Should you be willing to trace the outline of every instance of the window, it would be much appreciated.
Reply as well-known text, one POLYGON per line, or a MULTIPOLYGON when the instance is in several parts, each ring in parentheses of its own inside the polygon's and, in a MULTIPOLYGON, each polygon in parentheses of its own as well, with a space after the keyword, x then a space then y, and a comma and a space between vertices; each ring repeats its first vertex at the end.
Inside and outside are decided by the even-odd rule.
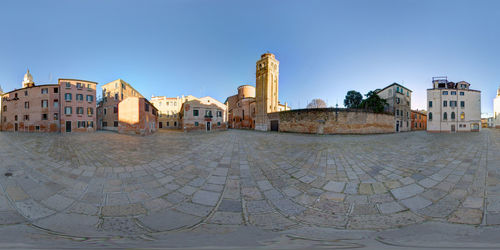
POLYGON ((447 107, 447 101, 443 101, 443 107, 447 107))
POLYGON ((193 110, 193 116, 199 116, 199 110, 193 110))
POLYGON ((115 93, 115 100, 118 100, 118 93, 115 93))
POLYGON ((212 117, 212 111, 210 110, 206 110, 205 112, 205 116, 208 117, 212 117))
POLYGON ((102 126, 105 127, 107 127, 107 122, 102 122, 102 126))
POLYGON ((460 92, 460 96, 464 96, 464 92, 460 92))
POLYGON ((443 90, 442 95, 448 95, 448 91, 444 91, 443 90))
POLYGON ((58 88, 57 87, 53 89, 54 94, 55 93, 58 93, 58 88))
POLYGON ((77 82, 76 87, 77 85, 77 89, 82 89, 82 84, 77 82))
POLYGON ((58 120, 59 118, 58 117, 58 113, 54 113, 54 120, 58 120))
POLYGON ((41 103, 41 107, 44 108, 48 108, 48 100, 42 100, 41 103))
POLYGON ((19 116, 15 115, 14 120, 17 121, 18 121, 18 117, 19 116))
POLYGON ((77 107, 77 114, 79 115, 83 115, 84 110, 83 107, 77 107))
POLYGON ((87 95, 86 98, 87 102, 93 102, 93 98, 94 99, 92 95, 87 95))
POLYGON ((5 104, 3 107, 3 112, 6 112, 7 110, 7 106, 5 104))
POLYGON ((461 101, 460 103, 460 107, 464 108, 465 106, 465 101, 461 101))
POLYGON ((35 130, 38 131, 40 130, 40 126, 36 125, 38 126, 35 126, 35 130))
POLYGON ((121 100, 125 99, 124 98, 123 93, 121 93, 121 100))
POLYGON ((48 120, 48 115, 46 114, 42 114, 42 120, 48 120))
POLYGON ((443 115, 443 120, 447 120, 447 114, 445 111, 443 115))
POLYGON ((81 94, 77 94, 76 96, 76 100, 79 101, 83 101, 83 95, 81 94))
POLYGON ((93 108, 89 107, 88 106, 87 111, 88 116, 92 116, 93 114, 93 108))
POLYGON ((456 95, 456 91, 451 91, 451 95, 456 95))
POLYGON ((25 108, 25 109, 29 109, 29 102, 25 102, 25 106, 24 104, 25 108))
POLYGON ((67 101, 71 101, 72 99, 72 94, 70 93, 66 93, 65 96, 65 100, 67 101))
POLYGON ((26 91, 28 90, 24 91, 25 96, 28 96, 28 91, 26 91))
POLYGON ((400 98, 399 97, 396 99, 396 103, 399 104, 400 104, 400 98))
POLYGON ((217 122, 217 125, 220 126, 222 124, 219 122, 217 122))
POLYGON ((107 111, 107 110, 108 109, 104 108, 104 115, 106 115, 107 111))
POLYGON ((69 82, 65 82, 66 89, 67 88, 71 88, 71 83, 69 82))
POLYGON ((174 126, 176 127, 177 126, 177 122, 174 122, 174 126))
POLYGON ((41 90, 41 94, 48 94, 48 88, 42 88, 41 90))
POLYGON ((85 128, 86 122, 84 121, 78 121, 77 123, 77 127, 80 128, 85 128))
POLYGON ((24 120, 27 121, 29 120, 29 115, 24 115, 24 120))
POLYGON ((450 101, 450 107, 456 107, 457 106, 457 102, 455 101, 450 101))
POLYGON ((53 104, 54 108, 58 108, 58 99, 55 99, 53 102, 53 104))
POLYGON ((194 123, 195 126, 199 126, 199 123, 197 122, 194 123))
POLYGON ((18 93, 15 93, 15 97, 13 98, 18 98, 18 93))
POLYGON ((409 97, 409 91, 407 91, 407 97, 409 97))
POLYGON ((113 113, 117 113, 118 111, 118 107, 113 107, 113 113))
POLYGON ((400 92, 400 88, 398 87, 397 86, 396 92, 400 92))
POLYGON ((87 89, 90 90, 91 90, 91 84, 87 84, 87 89))
POLYGON ((65 114, 67 115, 71 115, 72 113, 72 107, 65 107, 65 114))
POLYGON ((414 126, 417 127, 417 123, 416 121, 414 126))
MULTIPOLYGON (((245 117, 244 113, 245 114, 244 110, 242 110, 242 118, 244 121, 244 115, 245 117)), ((217 113, 218 115, 218 112, 217 113)))
POLYGON ((396 112, 396 116, 399 116, 399 109, 397 109, 396 112))
POLYGON ((114 121, 114 127, 118 127, 118 121, 114 121))
POLYGON ((93 128, 93 121, 87 121, 87 127, 89 128, 93 128))
POLYGON ((465 118, 465 113, 463 112, 461 112, 460 117, 461 120, 464 120, 465 118))
POLYGON ((168 120, 166 124, 168 125, 166 125, 167 127, 170 126, 168 120))
POLYGON ((452 112, 451 115, 451 120, 455 120, 455 112, 452 112))
POLYGON ((149 104, 147 103, 145 103, 145 111, 148 112, 149 112, 149 104))
POLYGON ((222 117, 222 111, 217 111, 217 117, 222 117))

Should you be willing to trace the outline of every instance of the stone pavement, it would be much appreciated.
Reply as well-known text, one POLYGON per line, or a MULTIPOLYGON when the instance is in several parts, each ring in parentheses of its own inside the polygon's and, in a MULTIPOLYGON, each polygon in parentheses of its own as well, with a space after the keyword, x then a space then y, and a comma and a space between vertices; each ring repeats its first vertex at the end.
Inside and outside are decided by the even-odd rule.
POLYGON ((80 237, 155 237, 164 233, 196 231, 211 225, 232 227, 249 226, 274 232, 282 232, 306 227, 348 230, 368 229, 378 230, 431 222, 485 226, 500 225, 500 130, 486 129, 479 133, 447 134, 430 134, 420 132, 380 135, 333 135, 325 136, 273 133, 238 130, 209 133, 160 132, 148 137, 123 135, 110 132, 99 132, 91 134, 48 134, 0 133, 0 225, 28 225, 53 234, 80 237))

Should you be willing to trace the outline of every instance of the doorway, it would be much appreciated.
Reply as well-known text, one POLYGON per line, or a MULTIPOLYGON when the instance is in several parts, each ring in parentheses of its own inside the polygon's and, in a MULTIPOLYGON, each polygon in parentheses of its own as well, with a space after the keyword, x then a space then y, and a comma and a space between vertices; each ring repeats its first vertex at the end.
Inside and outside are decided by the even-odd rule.
POLYGON ((71 125, 72 125, 71 121, 66 121, 66 132, 71 132, 71 125))
POLYGON ((18 123, 15 123, 15 130, 17 133, 18 129, 18 123))
POLYGON ((206 125, 206 130, 209 131, 211 130, 211 122, 207 122, 206 125))
POLYGON ((162 127, 163 123, 161 122, 159 122, 159 128, 163 128, 163 125, 162 127))
POLYGON ((399 121, 397 121, 396 126, 396 132, 399 132, 399 121))
POLYGON ((271 123, 271 131, 274 131, 278 132, 279 130, 279 121, 277 120, 272 120, 271 123))
POLYGON ((455 125, 451 125, 451 132, 455 132, 456 128, 455 125))

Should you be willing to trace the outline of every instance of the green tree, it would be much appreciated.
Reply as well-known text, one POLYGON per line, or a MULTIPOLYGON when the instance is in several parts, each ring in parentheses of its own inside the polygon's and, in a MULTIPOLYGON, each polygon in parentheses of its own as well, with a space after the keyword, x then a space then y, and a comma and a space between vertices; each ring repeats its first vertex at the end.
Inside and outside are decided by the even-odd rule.
POLYGON ((371 110, 376 113, 380 113, 384 112, 385 107, 387 103, 385 99, 381 99, 376 92, 372 91, 370 91, 365 95, 367 99, 364 99, 361 103, 360 107, 365 108, 363 109, 371 110))
POLYGON ((344 104, 345 107, 348 108, 358 108, 361 103, 363 98, 361 93, 358 92, 354 90, 349 90, 351 91, 348 91, 345 97, 344 104))

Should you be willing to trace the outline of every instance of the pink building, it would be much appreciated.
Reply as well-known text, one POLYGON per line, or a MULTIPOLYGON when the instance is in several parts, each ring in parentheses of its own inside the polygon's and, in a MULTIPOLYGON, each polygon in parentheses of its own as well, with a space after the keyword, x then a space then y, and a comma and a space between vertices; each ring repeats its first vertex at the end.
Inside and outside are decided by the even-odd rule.
POLYGON ((158 127, 158 110, 146 99, 142 97, 128 97, 121 101, 118 105, 118 132, 122 133, 144 135, 149 135, 157 131, 158 127))
POLYGON ((28 70, 23 81, 23 88, 11 91, 4 94, 2 98, 2 131, 34 132, 85 132, 95 131, 95 127, 96 87, 97 83, 83 80, 69 79, 59 79, 58 84, 35 85, 32 77, 28 70))

